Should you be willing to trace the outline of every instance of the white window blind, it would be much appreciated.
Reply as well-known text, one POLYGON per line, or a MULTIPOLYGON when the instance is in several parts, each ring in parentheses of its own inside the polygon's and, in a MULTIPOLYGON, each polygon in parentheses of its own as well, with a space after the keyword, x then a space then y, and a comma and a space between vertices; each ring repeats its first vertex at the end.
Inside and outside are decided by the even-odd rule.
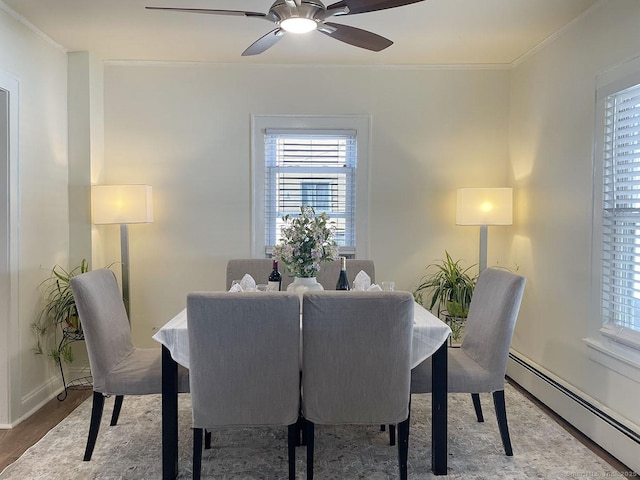
POLYGON ((605 110, 603 189, 602 288, 602 302, 603 316, 605 324, 609 322, 619 327, 640 331, 640 85, 634 86, 607 96, 605 110))
POLYGON ((280 231, 283 224, 282 217, 288 214, 295 216, 303 205, 313 207, 317 213, 324 212, 336 223, 336 240, 342 254, 353 255, 355 251, 356 239, 356 193, 357 131, 350 130, 267 129, 264 136, 265 146, 265 243, 267 255, 280 238, 280 231))

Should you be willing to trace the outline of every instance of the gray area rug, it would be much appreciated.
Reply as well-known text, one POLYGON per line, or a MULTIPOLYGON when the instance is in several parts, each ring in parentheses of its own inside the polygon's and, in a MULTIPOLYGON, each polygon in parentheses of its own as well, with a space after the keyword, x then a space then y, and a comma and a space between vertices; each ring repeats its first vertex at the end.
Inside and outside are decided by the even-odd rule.
MULTIPOLYGON (((455 394, 449 395, 449 477, 436 477, 431 472, 430 395, 413 396, 408 469, 410 479, 448 478, 453 479, 557 479, 618 477, 616 470, 588 449, 511 386, 507 385, 506 400, 514 457, 505 457, 501 442, 490 395, 481 395, 485 416, 485 423, 476 422, 470 395, 455 394)), ((126 397, 118 425, 110 428, 109 422, 113 399, 107 399, 100 432, 92 460, 82 462, 92 402, 87 400, 35 445, 0 474, 1 479, 161 479, 161 398, 155 396, 126 397)), ((398 478, 397 449, 388 445, 388 434, 375 426, 316 426, 315 479, 356 479, 379 480, 398 478)), ((287 479, 286 432, 284 428, 217 429, 213 434, 213 448, 203 453, 203 478, 230 479, 287 479)), ((179 402, 179 478, 191 478, 192 431, 189 395, 181 395, 179 402)), ((296 460, 297 478, 305 479, 306 463, 304 447, 298 447, 296 460)))

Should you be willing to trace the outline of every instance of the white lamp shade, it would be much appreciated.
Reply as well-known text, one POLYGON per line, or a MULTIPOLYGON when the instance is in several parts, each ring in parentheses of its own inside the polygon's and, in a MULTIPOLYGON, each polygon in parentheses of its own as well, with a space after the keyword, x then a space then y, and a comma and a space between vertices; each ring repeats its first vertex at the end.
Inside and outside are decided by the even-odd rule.
POLYGON ((512 188, 462 188, 457 190, 456 225, 512 225, 512 188))
POLYGON ((103 185, 91 187, 93 224, 120 224, 153 223, 153 210, 152 187, 147 185, 103 185))

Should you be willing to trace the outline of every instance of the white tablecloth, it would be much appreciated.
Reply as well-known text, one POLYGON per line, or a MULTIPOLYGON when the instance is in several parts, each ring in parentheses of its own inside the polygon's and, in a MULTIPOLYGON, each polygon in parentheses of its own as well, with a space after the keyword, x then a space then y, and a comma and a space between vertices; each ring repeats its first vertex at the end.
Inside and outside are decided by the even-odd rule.
MULTIPOLYGON (((413 368, 432 355, 447 339, 451 332, 451 328, 419 304, 414 303, 414 325, 412 347, 412 361, 411 368, 413 368)), ((170 352, 173 360, 189 369, 189 350, 187 324, 187 313, 186 308, 174 317, 153 335, 153 339, 165 346, 170 352)))

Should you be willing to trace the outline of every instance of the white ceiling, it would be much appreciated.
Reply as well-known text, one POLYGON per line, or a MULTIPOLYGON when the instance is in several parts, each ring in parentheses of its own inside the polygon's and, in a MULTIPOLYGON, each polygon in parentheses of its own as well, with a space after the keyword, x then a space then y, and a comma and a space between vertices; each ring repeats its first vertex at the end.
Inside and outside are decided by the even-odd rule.
POLYGON ((599 0, 430 0, 389 10, 332 18, 335 23, 342 23, 369 30, 393 40, 395 44, 381 52, 375 53, 337 41, 317 32, 296 36, 290 34, 264 53, 254 57, 241 57, 241 53, 253 42, 275 27, 263 19, 144 10, 146 6, 163 6, 241 10, 267 12, 273 0, 0 0, 0 7, 11 10, 69 51, 92 51, 105 60, 133 60, 292 64, 438 65, 465 64, 510 64, 579 16, 599 0))

